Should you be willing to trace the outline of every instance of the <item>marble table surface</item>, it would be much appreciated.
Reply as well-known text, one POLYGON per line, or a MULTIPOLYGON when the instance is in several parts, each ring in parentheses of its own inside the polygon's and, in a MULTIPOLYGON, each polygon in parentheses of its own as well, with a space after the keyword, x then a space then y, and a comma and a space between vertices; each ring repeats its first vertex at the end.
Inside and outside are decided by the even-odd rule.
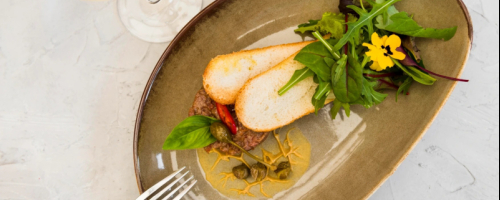
MULTIPOLYGON (((1 0, 0 8, 0 200, 21 199, 47 200, 52 199, 134 199, 139 195, 136 183, 131 153, 135 118, 139 101, 147 80, 158 59, 168 44, 153 44, 141 41, 130 34, 123 26, 118 17, 115 0, 86 1, 82 0, 1 0)), ((499 199, 499 0, 464 0, 470 11, 475 27, 474 46, 462 78, 473 80, 467 84, 459 83, 450 99, 424 138, 397 171, 373 196, 373 200, 388 200, 499 199)), ((214 0, 204 0, 205 7, 214 0)))

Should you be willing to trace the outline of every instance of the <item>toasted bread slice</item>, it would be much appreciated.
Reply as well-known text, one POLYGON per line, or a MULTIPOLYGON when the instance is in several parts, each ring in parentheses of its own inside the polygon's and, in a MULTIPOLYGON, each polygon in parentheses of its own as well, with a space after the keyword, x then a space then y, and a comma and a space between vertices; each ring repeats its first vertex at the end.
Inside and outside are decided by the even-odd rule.
POLYGON ((246 127, 254 131, 263 132, 271 131, 287 125, 304 116, 314 112, 315 108, 312 104, 312 99, 318 86, 311 77, 297 84, 281 97, 277 92, 285 85, 286 85, 296 70, 302 69, 306 66, 294 60, 295 54, 268 71, 247 82, 239 93, 235 106, 236 114, 240 122, 246 127))
POLYGON ((238 93, 246 82, 250 79, 270 69, 300 50, 304 47, 312 42, 304 42, 273 46, 265 48, 238 52, 231 54, 219 56, 213 59, 208 65, 203 76, 203 84, 206 91, 212 99, 221 104, 227 105, 234 104, 238 93))

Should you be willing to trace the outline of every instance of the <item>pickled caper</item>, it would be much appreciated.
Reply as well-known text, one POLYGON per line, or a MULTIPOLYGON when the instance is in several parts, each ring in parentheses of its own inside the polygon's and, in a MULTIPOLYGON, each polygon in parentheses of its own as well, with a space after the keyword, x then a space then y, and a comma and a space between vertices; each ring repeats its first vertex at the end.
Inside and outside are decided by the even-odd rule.
POLYGON ((258 182, 264 180, 266 178, 267 174, 267 167, 263 164, 259 162, 260 163, 255 164, 251 166, 251 174, 254 179, 258 182))
POLYGON ((233 142, 232 138, 232 134, 225 124, 224 124, 220 122, 214 122, 210 127, 210 131, 213 136, 219 141, 222 142, 229 143, 233 142))
POLYGON ((250 172, 249 173, 250 169, 246 166, 248 165, 243 164, 238 166, 237 166, 232 169, 232 171, 235 177, 239 179, 245 179, 249 176, 250 172))
POLYGON ((234 142, 233 139, 232 134, 225 124, 224 124, 220 122, 214 122, 210 127, 210 131, 211 133, 218 141, 226 143, 231 144, 241 150, 241 151, 249 156, 255 160, 270 168, 271 170, 275 170, 276 166, 266 163, 261 159, 253 155, 247 151, 239 145, 234 142))
POLYGON ((292 171, 291 168, 290 162, 283 162, 279 164, 277 169, 274 171, 276 174, 278 178, 282 180, 287 179, 291 172, 292 171))

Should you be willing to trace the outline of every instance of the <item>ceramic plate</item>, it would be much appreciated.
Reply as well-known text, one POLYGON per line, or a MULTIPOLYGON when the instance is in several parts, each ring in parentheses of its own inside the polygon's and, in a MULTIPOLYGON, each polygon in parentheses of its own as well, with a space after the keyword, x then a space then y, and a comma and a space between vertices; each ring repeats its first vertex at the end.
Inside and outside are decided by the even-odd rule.
MULTIPOLYGON (((135 132, 134 155, 137 180, 141 193, 180 167, 187 166, 199 181, 196 188, 187 199, 225 199, 206 182, 197 161, 196 150, 171 152, 162 150, 162 144, 174 126, 186 118, 196 93, 202 86, 202 74, 209 61, 216 56, 242 50, 311 39, 294 34, 293 29, 298 25, 310 19, 319 19, 325 11, 337 12, 338 0, 217 0, 205 9, 186 26, 165 51, 153 72, 144 92, 139 109, 135 132)), ((358 106, 353 108, 353 115, 349 118, 343 116, 332 122, 326 108, 318 115, 312 115, 302 118, 290 126, 301 129, 313 147, 310 167, 305 176, 291 189, 284 193, 277 195, 274 199, 340 199, 344 200, 368 198, 395 170, 425 133, 455 87, 455 82, 440 79, 433 87, 419 85, 412 88, 411 95, 403 97, 396 104, 393 92, 383 104, 369 110, 358 106)), ((417 40, 427 67, 438 73, 456 77, 460 76, 469 53, 472 41, 472 25, 466 8, 460 0, 404 0, 396 5, 400 10, 415 14, 415 20, 425 27, 443 28, 458 25, 457 35, 449 42, 425 39, 417 40)))

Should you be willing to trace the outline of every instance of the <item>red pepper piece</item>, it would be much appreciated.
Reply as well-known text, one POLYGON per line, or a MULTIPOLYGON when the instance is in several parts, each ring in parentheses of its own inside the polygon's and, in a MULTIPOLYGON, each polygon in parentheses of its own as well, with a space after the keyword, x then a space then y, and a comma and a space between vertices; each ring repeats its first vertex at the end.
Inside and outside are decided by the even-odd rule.
POLYGON ((216 103, 218 113, 220 118, 228 127, 233 134, 234 135, 238 134, 237 133, 237 127, 235 122, 231 114, 226 106, 218 103, 216 103))

